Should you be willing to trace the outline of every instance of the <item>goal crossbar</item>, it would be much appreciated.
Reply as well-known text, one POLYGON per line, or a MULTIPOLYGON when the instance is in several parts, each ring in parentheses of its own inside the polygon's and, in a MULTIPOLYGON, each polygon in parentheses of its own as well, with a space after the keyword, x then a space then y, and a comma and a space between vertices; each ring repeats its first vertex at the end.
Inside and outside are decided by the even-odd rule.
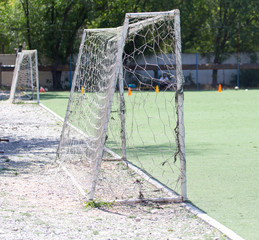
POLYGON ((176 10, 157 12, 146 12, 140 13, 142 12, 138 13, 126 13, 126 17, 132 18, 136 18, 151 17, 159 15, 164 15, 173 16, 180 13, 178 9, 174 9, 176 10))

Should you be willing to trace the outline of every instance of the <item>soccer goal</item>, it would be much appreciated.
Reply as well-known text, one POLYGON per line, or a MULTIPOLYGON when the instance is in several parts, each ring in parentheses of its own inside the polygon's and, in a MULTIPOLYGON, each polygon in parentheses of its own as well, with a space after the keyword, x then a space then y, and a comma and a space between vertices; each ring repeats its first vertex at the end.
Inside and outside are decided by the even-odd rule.
POLYGON ((187 199, 186 184, 185 149, 183 111, 183 79, 181 61, 180 17, 179 9, 166 12, 136 13, 127 13, 122 27, 102 29, 86 29, 83 34, 69 101, 57 153, 57 161, 70 177, 81 193, 89 200, 114 201, 121 202, 162 201, 183 201, 187 199), (167 86, 161 86, 160 76, 166 74, 168 81, 167 86))
POLYGON ((24 51, 18 53, 16 59, 15 67, 13 75, 12 82, 9 99, 11 102, 20 101, 27 101, 31 100, 36 101, 39 103, 39 86, 38 71, 38 67, 37 50, 22 50, 24 51))

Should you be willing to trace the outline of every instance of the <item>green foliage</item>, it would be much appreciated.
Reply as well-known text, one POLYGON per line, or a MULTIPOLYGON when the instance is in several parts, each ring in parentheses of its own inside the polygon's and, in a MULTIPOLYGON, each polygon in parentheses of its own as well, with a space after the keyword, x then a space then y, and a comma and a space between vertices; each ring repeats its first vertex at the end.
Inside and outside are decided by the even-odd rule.
POLYGON ((164 11, 171 10, 177 8, 177 6, 180 1, 165 0, 161 1, 151 0, 119 0, 111 1, 105 0, 103 1, 99 0, 95 0, 94 3, 94 14, 95 16, 93 21, 91 27, 117 27, 123 24, 124 19, 126 13, 135 12, 141 12, 164 11))
POLYGON ((5 46, 5 52, 14 52, 15 43, 14 45, 13 42, 14 37, 12 36, 13 32, 11 30, 12 26, 10 21, 12 20, 12 7, 8 0, 1 0, 0 3, 0 44, 5 46))
MULTIPOLYGON (((239 79, 239 87, 242 88, 258 88, 259 86, 259 70, 240 70, 239 79)), ((237 74, 236 76, 235 74, 232 78, 231 84, 234 85, 236 85, 237 74)))
POLYGON ((97 201, 99 202, 93 201, 88 201, 86 202, 85 203, 85 207, 88 208, 98 208, 107 207, 111 207, 114 203, 115 202, 111 202, 97 201))
POLYGON ((78 52, 78 47, 80 40, 80 29, 83 29, 90 21, 92 9, 92 1, 76 0, 72 1, 58 0, 40 0, 36 1, 30 0, 8 0, 12 4, 6 6, 1 4, 0 6, 7 10, 8 15, 4 19, 4 25, 6 28, 6 37, 5 44, 10 40, 12 48, 22 44, 25 42, 28 49, 38 49, 40 60, 44 55, 48 60, 47 64, 52 63, 53 67, 52 71, 53 77, 53 88, 58 88, 61 86, 60 79, 60 73, 57 72, 57 65, 67 63, 70 56, 78 52))
MULTIPOLYGON (((239 51, 258 51, 259 47, 258 46, 259 28, 257 23, 259 18, 258 9, 259 11, 259 6, 255 0, 250 1, 244 0, 238 0, 234 1, 228 0, 207 0, 194 1, 185 1, 189 4, 183 4, 180 12, 184 15, 182 23, 183 34, 183 51, 205 53, 211 53, 211 57, 213 57, 213 63, 218 64, 222 63, 228 56, 231 53, 239 51)), ((217 86, 217 70, 213 70, 213 85, 217 86)))
POLYGON ((237 47, 238 27, 239 29, 239 43, 240 51, 258 51, 258 45, 259 29, 257 23, 259 18, 257 1, 238 0, 234 1, 226 0, 209 0, 189 1, 191 0, 182 2, 180 7, 181 13, 183 51, 205 53, 219 53, 219 62, 224 61, 224 53, 236 52, 237 47))
MULTIPOLYGON (((259 70, 253 69, 241 69, 239 73, 239 87, 244 88, 255 88, 259 87, 259 70)), ((256 63, 258 60, 257 54, 254 53, 249 55, 251 64, 252 63, 256 63)), ((237 76, 235 73, 232 77, 231 84, 234 86, 236 86, 237 80, 237 76)))
POLYGON ((88 18, 88 14, 90 7, 87 2, 81 0, 71 1, 54 1, 51 0, 47 1, 37 1, 37 6, 40 10, 40 16, 42 17, 42 21, 39 24, 37 32, 38 37, 35 42, 39 47, 40 52, 46 54, 50 59, 54 60, 58 60, 58 63, 65 63, 70 55, 78 51, 78 42, 80 38, 77 34, 79 29, 85 24, 87 23, 88 18))
POLYGON ((0 26, 1 42, 7 45, 15 46, 26 41, 29 47, 28 28, 29 27, 31 46, 50 58, 54 60, 58 56, 61 61, 66 61, 69 54, 77 52, 80 39, 78 31, 86 27, 90 28, 97 27, 116 27, 122 25, 126 12, 132 12, 155 11, 167 11, 172 9, 179 8, 181 12, 181 18, 183 51, 205 53, 214 52, 221 48, 221 52, 232 52, 236 50, 237 44, 237 27, 239 24, 240 42, 240 51, 259 51, 258 39, 259 29, 258 30, 259 7, 256 0, 238 0, 234 1, 226 0, 202 0, 194 1, 188 0, 182 1, 176 0, 172 1, 166 0, 161 1, 149 0, 114 0, 116 1, 100 0, 87 1, 79 0, 72 1, 56 0, 0 0, 1 21, 0 26), (28 5, 28 9, 24 8, 28 5))

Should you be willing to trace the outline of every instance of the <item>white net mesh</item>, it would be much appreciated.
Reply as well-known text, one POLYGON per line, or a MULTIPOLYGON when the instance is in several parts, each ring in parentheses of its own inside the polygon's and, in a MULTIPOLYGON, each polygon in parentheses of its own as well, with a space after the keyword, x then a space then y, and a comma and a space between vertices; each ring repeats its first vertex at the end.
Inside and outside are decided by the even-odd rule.
POLYGON ((18 53, 17 55, 15 67, 13 76, 11 89, 10 94, 10 98, 9 98, 11 102, 23 100, 35 100, 39 101, 39 89, 38 74, 38 70, 37 51, 35 50, 25 50, 23 51, 18 53))
POLYGON ((127 199, 144 199, 165 198, 169 192, 167 187, 181 194, 181 177, 183 173, 180 166, 180 161, 176 161, 179 151, 179 145, 175 133, 178 129, 175 101, 176 75, 175 67, 177 62, 175 53, 176 45, 174 16, 167 14, 153 15, 148 16, 131 18, 128 26, 126 22, 124 28, 93 30, 85 30, 81 45, 69 103, 58 152, 58 157, 61 165, 66 167, 90 198, 104 200, 127 199))

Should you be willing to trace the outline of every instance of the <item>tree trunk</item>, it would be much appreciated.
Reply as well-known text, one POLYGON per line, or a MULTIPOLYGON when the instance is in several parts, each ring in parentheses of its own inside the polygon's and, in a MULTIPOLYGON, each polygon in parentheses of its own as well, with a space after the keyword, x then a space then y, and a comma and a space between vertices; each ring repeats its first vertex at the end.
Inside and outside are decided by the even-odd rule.
MULTIPOLYGON (((217 88, 218 81, 217 77, 218 79, 218 71, 217 69, 213 69, 212 76, 212 86, 213 88, 217 88)), ((217 47, 215 54, 214 60, 213 63, 215 64, 219 64, 220 49, 218 48, 217 47)))
POLYGON ((52 71, 51 69, 52 74, 53 84, 53 88, 54 90, 58 90, 62 88, 61 81, 61 72, 57 70, 58 65, 58 61, 55 61, 52 66, 52 71))
POLYGON ((29 0, 25 0, 25 1, 20 0, 21 3, 23 8, 26 20, 26 26, 27 40, 29 48, 30 49, 32 49, 31 37, 30 20, 30 15, 29 4, 29 0))
POLYGON ((26 3, 26 17, 27 33, 27 38, 29 49, 32 49, 31 38, 30 23, 30 18, 29 5, 29 1, 27 0, 26 3))
POLYGON ((217 82, 218 84, 217 80, 218 70, 217 69, 213 69, 212 76, 212 84, 213 88, 216 88, 217 86, 217 82))

